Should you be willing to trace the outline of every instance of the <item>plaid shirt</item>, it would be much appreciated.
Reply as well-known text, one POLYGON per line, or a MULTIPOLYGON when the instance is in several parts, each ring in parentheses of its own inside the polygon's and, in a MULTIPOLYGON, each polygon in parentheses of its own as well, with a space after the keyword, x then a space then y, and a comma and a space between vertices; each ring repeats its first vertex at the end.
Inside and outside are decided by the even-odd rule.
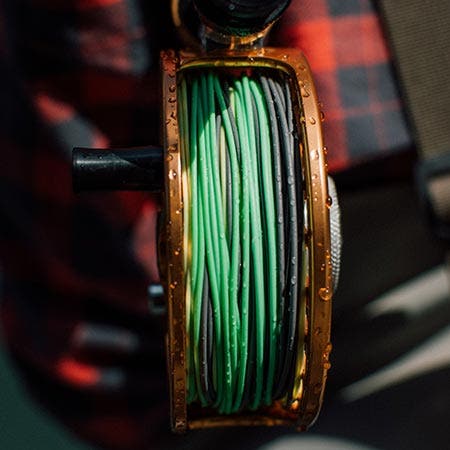
MULTIPOLYGON (((139 146, 159 141, 158 55, 160 48, 176 47, 168 1, 110 0, 10 0, 3 3, 0 32, 0 86, 2 90, 0 184, 0 254, 3 276, 2 314, 4 334, 14 357, 23 370, 35 395, 73 429, 81 435, 110 448, 144 448, 168 430, 168 403, 163 346, 163 325, 147 313, 146 285, 158 277, 155 248, 157 199, 143 193, 72 194, 69 157, 72 147, 139 146)), ((301 48, 310 60, 326 115, 325 131, 331 170, 338 170, 379 155, 406 149, 411 146, 380 25, 370 1, 294 0, 273 33, 271 44, 301 48)))

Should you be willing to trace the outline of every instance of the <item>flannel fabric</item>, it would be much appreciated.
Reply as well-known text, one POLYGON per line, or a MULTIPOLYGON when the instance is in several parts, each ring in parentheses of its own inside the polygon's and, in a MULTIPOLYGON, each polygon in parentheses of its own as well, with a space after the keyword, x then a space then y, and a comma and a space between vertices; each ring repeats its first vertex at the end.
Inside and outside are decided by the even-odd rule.
POLYGON ((367 0, 312 0, 298 1, 294 0, 286 13, 281 20, 278 41, 284 45, 300 48, 306 55, 312 68, 319 96, 324 104, 326 123, 324 128, 325 140, 329 149, 329 164, 332 171, 340 170, 380 155, 407 149, 411 146, 411 139, 405 121, 390 63, 390 57, 379 19, 375 12, 374 4, 367 0))
MULTIPOLYGON (((72 194, 70 179, 70 154, 72 147, 139 146, 159 141, 158 53, 161 48, 176 47, 168 1, 108 0, 5 0, 2 4, 0 34, 0 86, 2 102, 0 128, 0 252, 2 276, 2 316, 4 333, 13 355, 25 373, 34 394, 74 430, 107 448, 144 448, 169 426, 162 326, 147 314, 146 286, 150 280, 158 280, 156 257, 156 213, 159 200, 144 193, 72 194)), ((327 120, 326 129, 330 167, 336 171, 362 160, 405 149, 411 146, 380 25, 369 0, 294 0, 272 36, 272 44, 302 48, 312 64, 327 120)))

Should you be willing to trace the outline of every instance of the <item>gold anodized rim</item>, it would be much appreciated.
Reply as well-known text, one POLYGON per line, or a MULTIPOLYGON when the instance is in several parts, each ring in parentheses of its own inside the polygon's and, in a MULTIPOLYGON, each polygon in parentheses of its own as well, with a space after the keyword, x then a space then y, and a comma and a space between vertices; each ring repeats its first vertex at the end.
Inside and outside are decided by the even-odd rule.
POLYGON ((323 144, 321 123, 322 117, 309 67, 304 57, 298 50, 263 48, 244 52, 228 50, 201 56, 186 52, 163 52, 161 58, 163 77, 163 134, 165 153, 165 259, 163 278, 165 283, 168 313, 167 357, 170 384, 172 429, 176 432, 183 432, 190 428, 245 425, 293 425, 302 430, 310 426, 318 415, 322 401, 327 373, 329 367, 332 284, 328 186, 327 180, 326 150, 323 144), (295 395, 296 400, 290 408, 284 408, 278 400, 270 407, 260 411, 226 416, 222 416, 186 406, 186 338, 185 281, 183 267, 183 206, 180 150, 178 146, 177 101, 177 76, 182 70, 194 68, 222 67, 264 67, 281 70, 289 74, 297 99, 294 114, 303 133, 299 149, 304 172, 307 219, 305 230, 309 270, 305 295, 307 304, 305 339, 306 364, 300 361, 295 369, 299 381, 295 395))

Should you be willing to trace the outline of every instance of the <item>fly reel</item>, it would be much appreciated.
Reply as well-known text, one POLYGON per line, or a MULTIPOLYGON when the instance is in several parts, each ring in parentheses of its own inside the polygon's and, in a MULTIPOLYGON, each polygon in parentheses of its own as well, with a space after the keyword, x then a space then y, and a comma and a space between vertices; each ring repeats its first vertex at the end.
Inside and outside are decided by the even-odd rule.
MULTIPOLYGON (((172 430, 179 432, 196 428, 235 425, 292 425, 303 431, 313 423, 321 406, 329 364, 331 301, 338 268, 339 237, 337 232, 332 245, 330 230, 330 210, 337 211, 337 202, 328 182, 326 156, 321 129, 322 115, 308 64, 299 50, 263 47, 258 43, 275 18, 266 12, 264 22, 256 21, 239 36, 234 25, 230 34, 220 23, 221 15, 215 14, 213 22, 205 20, 205 39, 221 43, 208 51, 167 51, 162 53, 163 153, 157 149, 142 150, 139 158, 130 158, 136 151, 113 156, 126 162, 114 165, 122 180, 130 173, 142 180, 131 188, 144 185, 155 190, 160 186, 164 191, 164 208, 159 237, 159 260, 167 306, 167 359, 171 401, 172 430)), ((86 167, 94 157, 91 151, 76 150, 74 154, 74 173, 77 186, 82 188, 99 175, 92 172, 86 176, 86 167)), ((241 13, 244 2, 229 2, 227 12, 241 13)), ((196 5, 203 16, 209 12, 210 2, 200 2, 196 5)), ((278 16, 289 2, 274 2, 278 16)))
POLYGON ((246 51, 230 50, 199 56, 188 53, 167 52, 162 54, 165 139, 165 273, 168 313, 168 363, 171 382, 173 427, 177 430, 199 427, 244 424, 261 425, 292 424, 304 429, 313 422, 319 410, 329 363, 331 298, 333 290, 329 210, 331 203, 327 183, 326 158, 321 129, 321 114, 308 65, 302 55, 289 49, 263 49, 246 51))

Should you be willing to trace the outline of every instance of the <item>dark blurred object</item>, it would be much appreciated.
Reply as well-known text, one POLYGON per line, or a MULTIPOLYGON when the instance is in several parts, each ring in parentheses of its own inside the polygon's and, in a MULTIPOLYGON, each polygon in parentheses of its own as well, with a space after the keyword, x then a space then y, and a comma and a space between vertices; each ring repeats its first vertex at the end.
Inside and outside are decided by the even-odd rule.
POLYGON ((450 84, 448 80, 450 69, 450 59, 447 54, 450 43, 450 36, 446 31, 450 22, 450 6, 444 2, 432 2, 424 9, 422 0, 399 0, 395 2, 381 0, 379 5, 394 56, 394 62, 410 120, 414 130, 417 149, 420 156, 417 172, 417 184, 425 212, 429 217, 432 229, 448 246, 450 242, 450 127, 448 126, 450 118, 450 84))

